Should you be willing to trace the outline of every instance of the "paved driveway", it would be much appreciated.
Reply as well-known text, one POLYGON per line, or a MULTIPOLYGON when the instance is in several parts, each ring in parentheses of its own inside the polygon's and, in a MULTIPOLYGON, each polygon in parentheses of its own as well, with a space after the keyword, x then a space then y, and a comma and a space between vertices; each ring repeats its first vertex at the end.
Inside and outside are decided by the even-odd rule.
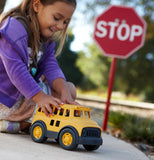
POLYGON ((115 138, 109 135, 103 133, 103 139, 104 143, 98 150, 90 152, 84 150, 84 149, 80 144, 76 151, 67 151, 61 148, 59 144, 58 144, 53 140, 49 140, 46 142, 42 144, 36 143, 32 141, 29 135, 15 134, 8 134, 0 133, 0 160, 48 160, 52 159, 57 160, 62 160, 60 159, 67 160, 150 160, 143 153, 136 148, 130 144, 123 141, 115 138))

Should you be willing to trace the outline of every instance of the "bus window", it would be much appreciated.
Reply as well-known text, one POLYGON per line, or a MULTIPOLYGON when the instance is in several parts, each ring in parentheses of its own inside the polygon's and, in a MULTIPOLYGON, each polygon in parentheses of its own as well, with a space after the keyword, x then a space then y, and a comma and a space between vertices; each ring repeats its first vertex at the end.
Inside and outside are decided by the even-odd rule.
POLYGON ((50 125, 53 126, 54 124, 54 120, 51 120, 50 125))
POLYGON ((60 116, 63 116, 64 110, 62 107, 59 113, 60 116))
POLYGON ((56 115, 58 111, 58 109, 56 107, 54 113, 56 115))
POLYGON ((40 109, 39 107, 38 112, 41 112, 41 108, 40 109))
POLYGON ((77 117, 83 117, 83 115, 82 111, 78 110, 74 110, 74 116, 77 117))
POLYGON ((59 127, 60 123, 60 121, 57 121, 56 123, 56 127, 59 127))
POLYGON ((85 116, 86 118, 90 118, 90 113, 87 111, 85 111, 85 116))
POLYGON ((70 113, 70 111, 71 110, 67 109, 65 115, 67 117, 69 117, 70 113))

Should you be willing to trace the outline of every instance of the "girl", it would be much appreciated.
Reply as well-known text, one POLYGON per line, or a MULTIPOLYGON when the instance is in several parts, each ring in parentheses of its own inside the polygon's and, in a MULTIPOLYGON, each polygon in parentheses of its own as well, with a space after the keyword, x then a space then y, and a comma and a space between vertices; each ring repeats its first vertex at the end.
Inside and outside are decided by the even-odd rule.
POLYGON ((30 124, 24 121, 30 122, 35 109, 35 104, 39 105, 47 116, 53 115, 51 107, 53 105, 59 109, 61 109, 59 105, 64 103, 75 104, 76 90, 73 84, 66 81, 64 76, 58 64, 54 55, 55 49, 55 41, 59 40, 59 47, 57 51, 57 55, 61 52, 65 39, 67 28, 76 7, 76 0, 23 0, 20 5, 8 12, 2 15, 0 21, 0 83, 1 81, 0 90, 0 132, 17 132, 25 128, 30 124), (45 76, 45 80, 48 84, 42 83, 41 76, 45 76), (51 96, 50 93, 49 85, 51 89, 51 96))

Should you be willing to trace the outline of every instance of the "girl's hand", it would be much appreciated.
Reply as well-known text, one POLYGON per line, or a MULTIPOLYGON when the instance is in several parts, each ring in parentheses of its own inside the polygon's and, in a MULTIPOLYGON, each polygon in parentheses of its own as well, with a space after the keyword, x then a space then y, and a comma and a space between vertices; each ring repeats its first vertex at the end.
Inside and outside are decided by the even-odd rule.
POLYGON ((76 101, 75 103, 76 95, 76 89, 74 85, 70 82, 66 82, 65 80, 61 78, 58 78, 54 80, 52 84, 52 95, 55 97, 59 97, 57 98, 61 99, 62 102, 66 104, 79 105, 76 101))
POLYGON ((61 98, 62 102, 66 104, 79 105, 79 103, 75 102, 73 98, 72 97, 68 91, 67 93, 63 94, 62 93, 60 100, 61 98))
POLYGON ((37 103, 40 108, 41 106, 42 111, 46 114, 45 115, 49 116, 51 115, 49 114, 54 115, 53 111, 51 107, 51 106, 55 106, 59 111, 61 109, 59 105, 61 104, 61 105, 63 104, 62 101, 57 98, 52 97, 54 96, 47 95, 42 91, 39 92, 34 96, 32 98, 33 101, 37 103))

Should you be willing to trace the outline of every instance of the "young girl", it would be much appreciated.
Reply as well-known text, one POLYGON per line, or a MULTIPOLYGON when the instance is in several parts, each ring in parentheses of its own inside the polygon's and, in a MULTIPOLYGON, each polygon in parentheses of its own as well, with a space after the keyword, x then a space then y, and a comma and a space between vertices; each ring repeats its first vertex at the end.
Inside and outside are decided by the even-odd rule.
POLYGON ((0 132, 8 132, 15 133, 26 128, 30 124, 25 121, 30 122, 35 110, 36 103, 41 108, 47 116, 54 115, 51 108, 52 104, 60 110, 60 104, 66 103, 71 104, 76 104, 75 100, 76 96, 76 90, 73 84, 66 81, 64 75, 59 67, 54 54, 55 52, 55 41, 59 41, 59 47, 56 54, 60 54, 65 40, 66 32, 69 23, 76 7, 76 0, 23 0, 20 5, 8 12, 2 15, 0 21, 0 93, 0 132), (42 78, 49 84, 42 83, 42 78), (48 87, 48 85, 51 89, 51 95, 48 87))

